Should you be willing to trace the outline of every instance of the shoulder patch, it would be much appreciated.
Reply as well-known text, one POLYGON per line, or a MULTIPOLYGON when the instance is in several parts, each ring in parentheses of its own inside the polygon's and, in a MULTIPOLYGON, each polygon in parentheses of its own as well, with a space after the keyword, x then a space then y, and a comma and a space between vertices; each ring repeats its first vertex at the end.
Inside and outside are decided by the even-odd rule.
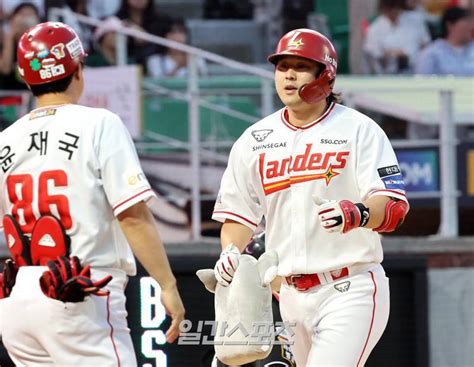
POLYGON ((398 165, 391 165, 393 166, 381 167, 383 168, 378 168, 378 172, 380 177, 381 178, 397 174, 400 174, 400 170, 398 165))
POLYGON ((55 115, 56 113, 56 109, 54 108, 46 108, 48 109, 43 109, 31 112, 29 116, 29 120, 32 120, 38 118, 55 115))
POLYGON ((387 189, 397 190, 405 190, 405 186, 402 175, 400 174, 396 174, 394 175, 390 175, 392 176, 381 178, 384 183, 384 184, 387 189))

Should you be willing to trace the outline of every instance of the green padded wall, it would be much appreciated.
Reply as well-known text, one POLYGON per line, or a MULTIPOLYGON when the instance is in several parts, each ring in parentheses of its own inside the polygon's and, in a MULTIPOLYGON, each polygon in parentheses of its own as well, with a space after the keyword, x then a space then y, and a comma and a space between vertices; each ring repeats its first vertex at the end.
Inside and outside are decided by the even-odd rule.
MULTIPOLYGON (((144 130, 154 132, 182 141, 188 141, 189 137, 188 122, 188 105, 186 101, 177 100, 169 97, 157 96, 146 96, 144 99, 144 130)), ((200 127, 201 141, 235 141, 250 124, 242 120, 205 107, 200 107, 200 127)), ((243 96, 222 96, 216 97, 206 97, 207 101, 239 111, 254 116, 258 116, 257 107, 252 98, 243 96)), ((258 117, 254 120, 257 121, 258 117)))
POLYGON ((349 5, 348 0, 314 0, 314 4, 315 12, 325 14, 328 19, 328 25, 331 33, 331 37, 338 53, 338 72, 346 74, 349 73, 349 35, 350 31, 349 18, 349 5))

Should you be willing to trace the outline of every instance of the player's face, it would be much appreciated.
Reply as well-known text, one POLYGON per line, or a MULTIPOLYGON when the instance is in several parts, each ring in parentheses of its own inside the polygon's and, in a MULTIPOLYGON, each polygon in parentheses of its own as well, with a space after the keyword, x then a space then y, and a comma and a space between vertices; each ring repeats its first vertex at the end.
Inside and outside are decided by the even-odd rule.
POLYGON ((298 91, 300 87, 314 80, 319 71, 319 67, 317 63, 311 60, 295 56, 287 56, 280 59, 276 65, 275 72, 275 84, 278 95, 283 103, 288 107, 297 106, 305 103, 299 96, 298 91))

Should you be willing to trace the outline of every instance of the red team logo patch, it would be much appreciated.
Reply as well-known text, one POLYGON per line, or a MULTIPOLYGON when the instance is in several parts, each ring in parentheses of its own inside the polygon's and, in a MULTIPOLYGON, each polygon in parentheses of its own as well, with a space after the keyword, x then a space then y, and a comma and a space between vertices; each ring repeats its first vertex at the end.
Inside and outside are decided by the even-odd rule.
POLYGON ((271 160, 265 161, 266 153, 259 154, 259 172, 263 188, 266 195, 288 188, 293 184, 321 179, 325 180, 327 187, 333 178, 341 173, 335 170, 343 169, 346 165, 350 151, 329 152, 321 153, 311 151, 313 144, 306 144, 306 148, 304 153, 299 155, 278 160, 271 160))

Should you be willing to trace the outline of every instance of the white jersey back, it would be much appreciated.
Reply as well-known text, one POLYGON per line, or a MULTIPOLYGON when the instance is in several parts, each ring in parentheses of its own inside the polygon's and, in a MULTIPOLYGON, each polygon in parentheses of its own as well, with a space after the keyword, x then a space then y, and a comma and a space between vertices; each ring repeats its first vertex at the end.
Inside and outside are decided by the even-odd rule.
POLYGON ((74 105, 62 105, 35 110, 20 119, 0 134, 0 179, 2 184, 0 200, 1 215, 11 214, 16 217, 25 233, 31 233, 34 224, 40 215, 52 214, 59 218, 71 237, 71 253, 92 266, 120 268, 132 275, 137 271, 132 253, 115 217, 119 213, 140 201, 151 199, 154 195, 141 169, 133 143, 126 128, 118 116, 106 110, 74 105))
POLYGON ((317 208, 311 199, 313 194, 326 199, 338 200, 347 199, 357 203, 375 195, 384 195, 406 200, 403 181, 394 152, 384 132, 373 120, 355 110, 333 103, 319 119, 302 127, 293 126, 288 121, 286 108, 263 119, 247 129, 234 145, 229 158, 228 166, 223 176, 212 219, 223 222, 226 218, 239 222, 254 230, 264 216, 266 221, 266 248, 277 250, 280 260, 278 275, 320 273, 360 263, 381 263, 383 255, 379 235, 369 229, 358 228, 344 234, 326 232, 318 221, 317 208))

